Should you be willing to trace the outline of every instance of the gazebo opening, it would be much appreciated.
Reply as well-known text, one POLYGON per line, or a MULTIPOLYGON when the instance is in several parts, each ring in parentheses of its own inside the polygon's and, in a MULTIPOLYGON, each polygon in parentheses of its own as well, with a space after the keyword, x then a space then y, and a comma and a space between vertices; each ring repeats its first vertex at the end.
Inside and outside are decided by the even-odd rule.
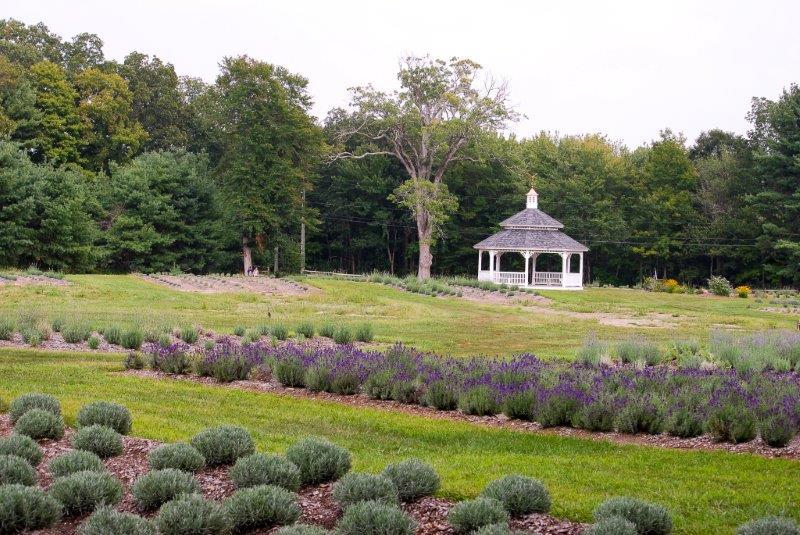
POLYGON ((502 230, 473 246, 478 250, 478 278, 496 283, 543 289, 583 289, 583 253, 589 249, 562 232, 563 225, 552 217, 538 209, 538 195, 532 188, 526 196, 526 209, 500 223, 502 230))

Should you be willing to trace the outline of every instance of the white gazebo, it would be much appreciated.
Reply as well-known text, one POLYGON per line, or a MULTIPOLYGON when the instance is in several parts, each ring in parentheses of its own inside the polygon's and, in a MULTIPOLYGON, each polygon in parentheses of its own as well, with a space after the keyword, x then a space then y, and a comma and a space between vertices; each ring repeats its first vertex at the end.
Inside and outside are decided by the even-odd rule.
POLYGON ((537 289, 566 289, 577 290, 583 288, 583 254, 589 249, 562 232, 563 224, 538 209, 538 194, 532 189, 527 193, 526 208, 500 223, 502 230, 480 242, 473 247, 479 251, 478 264, 478 279, 492 282, 537 289), (519 253, 524 258, 524 271, 503 271, 501 267, 501 259, 505 253, 519 253), (537 259, 544 254, 560 255, 561 271, 537 271, 537 259), (484 268, 484 252, 488 253, 488 267, 484 268))

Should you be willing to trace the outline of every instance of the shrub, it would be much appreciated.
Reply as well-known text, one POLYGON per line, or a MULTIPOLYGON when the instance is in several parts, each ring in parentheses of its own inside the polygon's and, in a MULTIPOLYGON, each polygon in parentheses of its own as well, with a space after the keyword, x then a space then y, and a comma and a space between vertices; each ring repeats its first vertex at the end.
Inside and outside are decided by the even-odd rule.
POLYGON ((180 375, 189 373, 192 367, 192 364, 187 353, 184 345, 175 343, 167 346, 161 346, 157 348, 149 347, 150 355, 151 359, 150 364, 152 369, 166 373, 180 375))
POLYGON ((320 328, 319 332, 320 336, 328 338, 333 338, 336 332, 336 326, 330 323, 326 323, 320 328))
POLYGON ((271 335, 276 339, 282 341, 288 339, 288 330, 286 326, 282 324, 276 324, 271 327, 271 335))
POLYGON ((738 527, 736 531, 736 535, 800 535, 800 526, 794 521, 788 518, 778 517, 767 517, 750 521, 738 527))
POLYGON ((87 340, 88 348, 94 350, 99 348, 101 341, 97 336, 93 335, 87 340))
POLYGON ((413 535, 416 526, 413 520, 397 506, 376 501, 366 501, 354 505, 348 508, 337 525, 337 535, 413 535))
POLYGON ((272 485, 284 488, 291 491, 297 491, 300 487, 300 471, 297 466, 285 458, 277 455, 256 453, 238 459, 230 471, 230 480, 239 488, 245 488, 263 485, 272 485))
POLYGON ((0 340, 11 340, 16 328, 15 323, 12 318, 0 318, 0 340))
POLYGON ((759 426, 759 433, 763 441, 770 446, 775 447, 785 447, 793 437, 795 433, 795 429, 790 419, 784 416, 771 416, 764 419, 759 426))
POLYGON ((246 329, 244 326, 239 325, 235 326, 233 330, 233 334, 240 337, 245 335, 244 334, 246 333, 246 329))
POLYGON ((637 499, 628 497, 618 497, 609 499, 600 504, 594 513, 595 520, 600 521, 612 517, 621 517, 634 524, 638 533, 642 535, 666 535, 672 532, 672 521, 669 513, 664 507, 637 499))
POLYGON ((611 516, 598 521, 589 527, 584 533, 584 535, 638 535, 636 527, 633 523, 621 517, 615 516, 611 516))
POLYGON ((363 386, 364 393, 372 399, 387 400, 392 398, 394 372, 390 370, 383 370, 375 372, 368 376, 363 386))
POLYGON ((87 340, 91 334, 91 329, 87 324, 76 322, 67 324, 62 328, 61 332, 65 342, 70 343, 79 343, 87 340))
POLYGON ((583 346, 577 351, 576 358, 577 362, 588 365, 596 366, 599 365, 602 359, 607 353, 607 344, 598 340, 593 336, 584 341, 583 346))
POLYGON ((717 276, 713 276, 708 279, 708 284, 709 290, 715 295, 728 297, 732 291, 732 288, 730 283, 726 278, 717 276))
POLYGON ((210 364, 210 372, 213 377, 221 382, 230 382, 238 380, 244 380, 248 378, 252 370, 255 366, 255 362, 242 353, 238 352, 233 353, 221 356, 210 364))
POLYGON ((574 416, 572 422, 574 427, 596 432, 606 432, 614 430, 614 407, 609 401, 601 399, 584 405, 574 416))
POLYGON ((100 457, 91 452, 79 450, 73 450, 55 457, 49 462, 48 467, 49 472, 54 478, 58 478, 70 475, 78 472, 89 471, 104 472, 106 468, 100 457))
POLYGON ((39 445, 31 438, 25 435, 13 434, 7 437, 0 438, 0 455, 14 455, 24 459, 34 466, 38 465, 41 461, 43 457, 43 453, 39 445))
POLYGON ((20 533, 25 531, 49 528, 61 519, 61 506, 58 501, 37 487, 12 484, 0 486, 0 527, 3 533, 20 533))
POLYGON ((506 523, 496 523, 498 524, 493 524, 482 527, 472 532, 475 535, 513 535, 513 533, 506 523))
POLYGON ((78 428, 86 427, 97 424, 112 428, 120 434, 125 435, 130 432, 132 424, 130 413, 127 408, 119 404, 105 401, 98 401, 83 406, 78 413, 76 419, 76 423, 78 428))
POLYGON ((458 406, 460 410, 466 414, 479 416, 494 415, 498 413, 500 409, 498 403, 496 402, 494 392, 487 386, 483 385, 472 388, 459 396, 458 406))
POLYGON ((271 485, 262 485, 238 490, 226 500, 224 505, 230 518, 235 532, 243 532, 269 526, 290 524, 297 520, 301 513, 301 509, 297 502, 297 495, 283 488, 271 485))
POLYGON ((371 324, 367 323, 359 325, 356 330, 355 335, 355 339, 360 342, 369 343, 373 341, 374 337, 374 330, 371 324))
POLYGON ((315 330, 314 325, 310 322, 302 322, 297 326, 295 330, 298 334, 310 339, 315 336, 315 330))
POLYGON ((183 494, 191 494, 199 492, 199 486, 191 474, 178 470, 170 468, 148 472, 136 480, 130 489, 137 507, 146 511, 155 509, 167 502, 183 494))
POLYGON ((393 464, 388 465, 382 473, 386 477, 392 481, 397 490, 399 499, 404 502, 411 502, 423 497, 433 495, 440 487, 440 478, 432 466, 420 460, 412 458, 393 464))
POLYGON ((329 535, 328 531, 317 526, 302 524, 294 524, 294 525, 282 527, 277 531, 275 535, 329 535))
POLYGON ((301 387, 305 386, 304 378, 305 374, 305 370, 299 358, 293 357, 279 360, 274 364, 274 373, 276 378, 283 386, 290 387, 301 387))
POLYGON ((123 443, 122 436, 112 428, 96 424, 77 430, 72 439, 73 446, 77 449, 91 452, 97 455, 101 458, 107 458, 119 455, 123 452, 123 443))
POLYGON ((140 353, 132 351, 126 355, 124 363, 124 368, 128 370, 132 369, 136 370, 140 370, 144 368, 144 360, 140 353))
POLYGON ((106 341, 110 344, 117 345, 121 345, 122 335, 122 329, 117 325, 111 325, 113 326, 106 327, 103 332, 103 335, 106 341))
POLYGON ((286 452, 286 457, 299 468, 301 484, 308 485, 337 480, 351 469, 351 454, 345 449, 324 439, 312 437, 307 437, 290 446, 286 452))
POLYGON ((550 494, 541 482, 529 477, 518 475, 510 475, 489 483, 482 493, 484 497, 495 499, 501 503, 510 516, 517 517, 531 513, 545 513, 549 511, 551 504, 550 494))
POLYGON ((735 443, 748 442, 756 437, 756 422, 753 413, 741 403, 735 402, 725 402, 711 410, 705 424, 706 430, 715 440, 735 443))
POLYGON ((617 354, 620 360, 625 363, 632 363, 643 362, 648 365, 655 365, 659 363, 661 359, 661 352, 658 346, 642 338, 633 338, 619 342, 617 346, 617 354))
POLYGON ((697 411, 690 407, 681 407, 672 412, 666 422, 666 430, 668 434, 684 438, 691 438, 699 436, 703 434, 703 421, 702 417, 697 411))
POLYGON ((436 408, 438 410, 453 410, 457 407, 458 401, 458 397, 450 385, 443 381, 437 381, 430 384, 425 395, 425 401, 426 405, 436 408))
POLYGON ((570 426, 575 415, 580 408, 579 402, 571 396, 557 394, 552 395, 540 404, 537 409, 536 419, 543 427, 570 426))
POLYGON ((330 369, 326 366, 322 365, 315 365, 310 367, 305 371, 304 382, 306 388, 313 392, 330 391, 332 386, 332 381, 330 369))
POLYGON ((536 399, 534 393, 530 391, 524 391, 508 395, 503 404, 503 413, 510 418, 530 421, 534 419, 535 415, 535 407, 536 399))
POLYGON ((410 404, 418 402, 420 397, 419 389, 414 382, 407 380, 396 380, 392 388, 392 399, 400 403, 410 404))
POLYGON ((31 409, 23 414, 17 421, 14 427, 14 431, 19 434, 26 435, 36 440, 43 439, 52 439, 57 440, 64 436, 64 425, 63 420, 60 415, 56 415, 46 410, 40 409, 31 409))
POLYGON ((334 375, 331 381, 330 389, 334 393, 342 395, 353 395, 359 392, 360 380, 357 374, 350 372, 343 372, 334 375))
POLYGON ((20 332, 24 342, 29 345, 35 347, 39 346, 45 338, 42 333, 42 332, 37 329, 33 328, 25 327, 20 332))
POLYGON ((156 528, 150 521, 130 513, 120 512, 115 510, 109 506, 100 506, 95 511, 84 523, 78 530, 78 535, 156 535, 156 528))
POLYGON ((385 476, 363 473, 350 473, 343 476, 333 487, 333 498, 343 511, 357 503, 371 500, 394 504, 398 503, 398 492, 391 480, 385 476))
POLYGON ((256 330, 249 330, 245 332, 242 342, 246 344, 257 342, 256 341, 260 340, 261 336, 260 331, 256 330))
POLYGON ((208 501, 198 494, 192 494, 177 497, 163 505, 155 519, 159 535, 188 535, 211 534, 225 534, 230 532, 231 528, 230 518, 224 507, 213 501, 208 501))
POLYGON ((502 503, 495 499, 484 497, 480 497, 475 499, 459 502, 451 509, 448 515, 448 520, 456 534, 464 534, 471 533, 480 528, 494 524, 507 522, 509 516, 502 503))
POLYGON ((17 422, 20 417, 28 411, 34 409, 39 409, 48 411, 57 416, 61 416, 61 410, 60 405, 57 399, 51 395, 38 393, 30 393, 19 396, 12 401, 9 408, 10 415, 12 424, 17 422))
POLYGON ((349 344, 353 342, 353 336, 351 330, 346 326, 339 326, 336 330, 333 336, 334 341, 338 344, 349 344))
POLYGON ((255 448, 252 437, 246 429, 235 426, 224 425, 218 427, 210 428, 200 432, 191 439, 190 444, 200 452, 209 466, 229 465, 234 463, 239 458, 253 453, 255 448))
POLYGON ((624 407, 619 410, 615 422, 617 429, 623 433, 635 434, 639 433, 656 434, 660 433, 663 429, 664 425, 664 418, 662 410, 654 403, 649 399, 641 397, 637 397, 628 401, 624 407))
POLYGON ((123 487, 121 482, 107 472, 98 472, 89 470, 74 473, 70 475, 58 478, 54 482, 49 489, 49 494, 62 504, 64 513, 68 516, 78 515, 92 511, 101 505, 114 505, 122 499, 123 493, 123 487))
POLYGON ((739 298, 747 298, 749 297, 751 292, 751 288, 749 286, 745 285, 740 285, 735 288, 735 292, 739 298))
POLYGON ((0 455, 0 485, 17 484, 28 486, 32 486, 36 484, 37 480, 37 475, 35 470, 30 463, 21 457, 14 455, 0 455))
POLYGON ((142 330, 138 327, 131 327, 122 333, 120 340, 120 345, 126 349, 139 350, 142 344, 144 336, 142 330))
POLYGON ((197 328, 193 326, 184 326, 180 331, 180 339, 184 342, 188 344, 193 344, 198 340, 199 334, 197 328))
POLYGON ((160 470, 170 468, 192 473, 201 470, 205 465, 205 459, 201 453, 194 447, 184 442, 179 442, 175 443, 162 445, 156 448, 149 453, 148 458, 149 465, 152 470, 160 470))

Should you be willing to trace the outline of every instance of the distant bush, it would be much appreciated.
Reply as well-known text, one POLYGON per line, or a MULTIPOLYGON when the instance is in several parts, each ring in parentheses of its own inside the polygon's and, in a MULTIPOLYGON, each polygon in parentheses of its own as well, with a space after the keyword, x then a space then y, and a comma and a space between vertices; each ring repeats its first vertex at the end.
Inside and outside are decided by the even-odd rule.
POLYGON ((297 326, 295 330, 297 334, 301 335, 309 339, 313 338, 315 335, 315 328, 312 322, 302 322, 297 326))
POLYGON ((466 534, 471 533, 482 527, 494 524, 507 522, 509 517, 507 512, 499 501, 495 499, 483 497, 460 502, 454 505, 448 515, 448 520, 453 529, 455 534, 466 534))
POLYGON ((666 535, 672 532, 672 522, 670 514, 664 507, 637 499, 626 497, 618 497, 606 500, 598 506, 594 513, 595 520, 600 521, 612 517, 621 517, 634 524, 638 533, 644 535, 666 535))
POLYGON ((333 336, 333 340, 338 344, 349 344, 353 342, 353 335, 348 326, 340 325, 336 330, 333 336))
POLYGON ((18 533, 51 527, 61 519, 61 504, 55 499, 37 487, 14 484, 0 486, 0 527, 3 533, 18 533))
POLYGON ((458 397, 456 393, 450 385, 443 381, 437 381, 430 384, 425 395, 425 401, 426 405, 436 408, 438 410, 446 410, 444 411, 454 410, 458 404, 458 397))
POLYGON ((420 393, 418 386, 413 381, 398 379, 396 379, 392 388, 392 399, 400 403, 409 404, 419 403, 420 393))
POLYGON ((536 398, 534 393, 530 391, 523 391, 507 396, 503 404, 503 413, 510 418, 530 421, 535 418, 535 408, 536 398))
POLYGON ((297 495, 283 488, 271 485, 262 485, 243 489, 237 491, 225 501, 224 506, 230 518, 235 532, 244 532, 266 527, 290 524, 298 519, 302 511, 297 502, 297 495))
POLYGON ((739 285, 741 286, 737 286, 734 290, 739 298, 747 298, 749 297, 751 293, 751 289, 749 286, 745 285, 739 285))
POLYGON ((94 350, 99 348, 101 342, 100 338, 94 335, 93 335, 91 336, 90 336, 87 342, 88 348, 94 350))
POLYGON ((188 535, 211 534, 225 534, 230 532, 232 525, 228 514, 224 507, 213 501, 206 500, 198 494, 180 495, 165 503, 154 520, 160 535, 188 535))
POLYGON ((299 468, 301 483, 307 485, 337 480, 350 470, 351 462, 350 453, 345 449, 324 439, 312 437, 307 437, 290 446, 286 452, 286 457, 299 468))
POLYGON ((537 408, 536 419, 543 427, 570 426, 575 416, 580 407, 579 403, 574 397, 566 395, 555 394, 540 403, 537 408))
POLYGON ((158 470, 170 468, 192 473, 197 472, 205 466, 205 459, 201 453, 194 447, 184 442, 179 442, 175 443, 162 445, 156 448, 149 453, 148 458, 149 465, 152 470, 158 470))
POLYGON ((800 527, 796 522, 791 519, 782 517, 767 517, 750 521, 738 527, 736 531, 736 535, 800 535, 800 527))
POLYGON ((397 506, 376 501, 367 501, 358 503, 348 508, 337 525, 337 535, 413 535, 416 526, 413 520, 397 506))
POLYGON ((148 520, 130 513, 121 512, 114 510, 111 506, 99 506, 95 511, 84 523, 77 531, 77 535, 157 535, 155 526, 148 520))
POLYGON ((706 430, 716 441, 738 443, 750 441, 755 438, 757 433, 755 417, 750 409, 745 407, 743 403, 735 401, 725 401, 719 406, 711 409, 705 423, 706 430))
POLYGON ((363 385, 363 390, 366 395, 373 399, 384 400, 392 399, 393 380, 395 375, 393 371, 389 370, 380 370, 372 373, 368 376, 363 385))
POLYGON ((17 422, 20 417, 28 411, 34 409, 39 409, 48 411, 57 416, 61 416, 61 410, 59 402, 55 397, 48 394, 34 393, 27 393, 19 396, 11 401, 9 412, 12 424, 17 422))
POLYGON ((666 432, 671 435, 683 438, 691 438, 699 436, 703 434, 704 421, 702 416, 694 407, 682 406, 672 412, 666 421, 666 432))
POLYGON ((239 458, 253 453, 255 448, 252 437, 246 429, 235 426, 226 425, 207 429, 197 434, 191 439, 190 444, 202 454, 209 466, 229 465, 234 463, 239 458))
POLYGON ((139 350, 144 340, 144 335, 142 331, 139 327, 134 326, 124 331, 121 336, 120 341, 120 345, 126 349, 139 350))
POLYGON ((68 516, 80 515, 94 510, 100 505, 114 505, 122 499, 123 493, 123 487, 120 481, 108 473, 88 470, 74 473, 70 475, 58 478, 54 482, 49 489, 49 494, 62 504, 64 514, 68 516))
POLYGON ((577 362, 588 365, 596 366, 599 365, 602 359, 608 352, 607 344, 598 340, 594 337, 590 337, 585 341, 583 345, 578 351, 576 355, 577 362))
POLYGON ((304 383, 307 389, 313 392, 331 391, 332 385, 332 379, 330 369, 324 365, 314 365, 305 370, 304 383))
POLYGON ((411 502, 423 497, 433 495, 440 487, 440 478, 432 466, 420 460, 412 458, 387 466, 382 473, 386 477, 392 481, 397 490, 399 499, 404 502, 411 502))
POLYGON ((118 432, 111 428, 103 425, 94 424, 87 427, 84 427, 76 431, 72 438, 72 444, 77 449, 92 452, 104 459, 122 454, 123 450, 123 443, 122 436, 118 432))
POLYGON ((184 342, 188 344, 193 344, 198 340, 199 334, 197 328, 193 326, 183 326, 180 331, 180 339, 184 342))
POLYGON ((240 337, 244 335, 246 333, 246 329, 244 326, 238 325, 236 326, 235 326, 233 330, 233 334, 240 337))
POLYGON ((115 403, 103 401, 98 401, 83 406, 78 413, 76 419, 76 423, 78 428, 86 427, 97 424, 109 427, 121 434, 126 435, 131 431, 132 421, 129 410, 122 405, 115 403))
POLYGON ((165 503, 181 495, 200 492, 199 486, 191 474, 175 469, 164 469, 148 472, 135 481, 130 490, 138 508, 147 511, 156 509, 165 503))
POLYGON ((305 374, 305 370, 301 361, 298 358, 293 357, 284 359, 277 361, 274 366, 274 373, 275 377, 283 386, 290 387, 301 387, 305 386, 304 378, 305 374))
POLYGON ((32 486, 36 484, 37 480, 37 475, 35 470, 31 464, 23 458, 15 455, 0 455, 0 485, 19 484, 19 485, 32 486))
POLYGON ((648 365, 655 365, 659 363, 661 359, 661 352, 658 346, 642 338, 629 338, 631 339, 621 341, 617 346, 617 355, 623 363, 633 363, 642 362, 648 365))
POLYGON ((90 451, 73 450, 52 458, 48 465, 48 470, 54 478, 58 478, 70 475, 78 472, 89 471, 105 472, 106 468, 100 457, 90 451))
POLYGON ((497 500, 501 503, 510 516, 517 517, 532 513, 545 513, 549 511, 551 504, 550 494, 541 482, 529 477, 518 475, 510 475, 489 483, 482 493, 483 496, 497 500))
POLYGON ((398 492, 392 481, 387 476, 352 472, 343 476, 333 487, 333 498, 343 511, 356 503, 373 500, 393 504, 398 502, 398 492))
POLYGON ((360 386, 360 379, 358 375, 352 372, 341 372, 333 376, 330 385, 331 392, 342 395, 353 395, 359 392, 360 386))
POLYGON ((40 446, 31 438, 25 435, 13 434, 9 436, 0 438, 0 455, 14 455, 24 459, 34 466, 38 465, 41 461, 43 457, 43 453, 40 446))
POLYGON ((636 527, 633 523, 619 516, 611 516, 598 521, 590 526, 584 531, 584 535, 638 535, 636 527))
POLYGON ((288 339, 288 330, 286 326, 279 323, 272 326, 270 330, 272 336, 276 339, 282 341, 288 339))
POLYGON ((79 322, 71 322, 64 325, 61 331, 64 341, 68 343, 79 343, 87 340, 91 334, 91 329, 87 324, 79 322))
POLYGON ((10 318, 6 317, 0 317, 0 340, 11 340, 16 328, 14 320, 10 318))
POLYGON ((615 410, 613 405, 609 400, 601 399, 586 404, 575 413, 572 420, 572 425, 577 428, 597 432, 604 432, 613 431, 614 427, 615 410))
POLYGON ((708 279, 708 285, 709 289, 714 295, 721 296, 729 296, 732 291, 732 288, 730 283, 726 278, 717 276, 713 276, 708 279))
POLYGON ((140 370, 144 368, 145 362, 141 354, 137 352, 131 351, 126 356, 125 360, 123 364, 125 369, 130 370, 140 370))
POLYGON ((19 434, 28 436, 35 440, 44 439, 50 439, 57 440, 64 436, 64 425, 63 420, 60 415, 56 415, 49 411, 41 409, 35 408, 25 412, 16 422, 14 426, 14 431, 19 434))
POLYGON ((255 453, 244 457, 239 458, 231 469, 229 475, 232 482, 239 488, 245 488, 263 485, 272 485, 281 487, 291 491, 297 491, 300 487, 300 470, 296 465, 287 459, 278 455, 255 453))
POLYGON ((276 531, 275 535, 329 535, 330 532, 317 526, 302 524, 292 524, 294 525, 282 527, 276 531))
POLYGON ((770 446, 775 447, 785 447, 791 440, 794 437, 796 429, 791 419, 784 416, 770 416, 761 421, 759 425, 759 433, 763 441, 770 446))
POLYGON ((355 333, 355 339, 360 342, 369 343, 373 341, 374 337, 374 330, 371 324, 365 323, 358 326, 355 333))
POLYGON ((494 415, 500 411, 500 407, 496 401, 494 392, 490 387, 483 385, 472 388, 459 396, 458 405, 459 409, 466 414, 479 416, 494 415))
POLYGON ((330 323, 326 323, 320 328, 319 332, 320 336, 328 338, 333 338, 336 332, 336 326, 330 323))
POLYGON ((106 341, 110 344, 117 345, 121 345, 122 337, 122 329, 117 325, 113 325, 106 327, 103 331, 103 335, 106 341))
POLYGON ((623 433, 634 434, 641 433, 654 434, 658 434, 662 432, 664 425, 664 417, 662 409, 652 400, 648 398, 637 396, 629 400, 619 411, 615 420, 615 424, 618 430, 623 433))

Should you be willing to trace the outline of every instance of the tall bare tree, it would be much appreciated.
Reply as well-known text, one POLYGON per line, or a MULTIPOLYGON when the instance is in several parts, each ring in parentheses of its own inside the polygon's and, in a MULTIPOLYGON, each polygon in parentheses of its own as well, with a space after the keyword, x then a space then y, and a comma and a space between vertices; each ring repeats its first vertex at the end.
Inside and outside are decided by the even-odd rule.
POLYGON ((418 279, 429 279, 433 259, 431 247, 448 216, 457 209, 457 201, 444 184, 445 173, 453 163, 463 158, 462 149, 479 136, 504 129, 509 121, 515 121, 518 116, 511 106, 506 85, 481 74, 482 67, 469 59, 453 58, 447 61, 425 57, 405 57, 401 62, 399 73, 400 89, 387 94, 370 86, 352 88, 351 111, 333 110, 332 117, 340 127, 336 134, 337 141, 343 145, 348 141, 358 141, 356 151, 339 150, 332 158, 363 158, 375 155, 390 155, 399 159, 410 178, 396 189, 391 199, 399 205, 410 210, 415 218, 419 242, 418 279))

